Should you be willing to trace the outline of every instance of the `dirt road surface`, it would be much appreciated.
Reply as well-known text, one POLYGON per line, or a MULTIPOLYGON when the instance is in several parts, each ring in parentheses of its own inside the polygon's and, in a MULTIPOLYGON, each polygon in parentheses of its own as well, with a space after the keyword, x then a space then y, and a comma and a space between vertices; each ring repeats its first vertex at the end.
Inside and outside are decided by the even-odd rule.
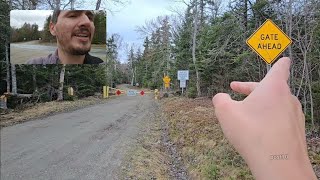
MULTIPOLYGON (((50 43, 45 44, 41 44, 37 41, 28 41, 30 42, 11 43, 10 46, 10 58, 12 63, 17 64, 25 64, 28 60, 39 57, 47 57, 47 56, 55 51, 57 47, 55 44, 48 44, 50 43)), ((105 46, 92 45, 91 52, 90 50, 89 54, 100 58, 105 61, 106 59, 106 50, 105 46)))
POLYGON ((130 97, 124 95, 111 100, 106 103, 78 110, 24 123, 1 129, 1 180, 34 179, 75 179, 79 180, 86 179, 117 179, 117 175, 122 161, 127 150, 135 143, 138 133, 140 125, 149 120, 149 114, 155 111, 156 104, 151 95, 130 97))

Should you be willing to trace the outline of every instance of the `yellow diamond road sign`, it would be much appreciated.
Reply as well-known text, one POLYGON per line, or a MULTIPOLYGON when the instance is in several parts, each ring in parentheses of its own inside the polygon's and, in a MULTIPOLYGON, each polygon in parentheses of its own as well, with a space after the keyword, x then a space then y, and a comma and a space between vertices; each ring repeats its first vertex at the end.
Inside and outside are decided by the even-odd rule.
POLYGON ((289 46, 292 42, 290 38, 275 24, 269 19, 268 19, 246 40, 247 44, 263 59, 269 64, 270 64, 289 46))
POLYGON ((171 79, 167 76, 166 75, 163 79, 163 80, 165 84, 169 84, 171 79))

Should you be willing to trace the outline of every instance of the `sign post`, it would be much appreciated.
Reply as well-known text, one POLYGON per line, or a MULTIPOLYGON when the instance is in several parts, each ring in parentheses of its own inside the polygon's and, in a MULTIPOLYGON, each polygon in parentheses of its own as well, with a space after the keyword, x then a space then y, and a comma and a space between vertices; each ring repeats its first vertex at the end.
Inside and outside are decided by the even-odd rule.
POLYGON ((247 39, 246 43, 250 46, 250 48, 253 50, 270 66, 275 60, 292 42, 292 41, 272 20, 268 19, 247 39))
POLYGON ((182 88, 182 95, 183 93, 184 88, 186 88, 186 81, 189 80, 189 70, 179 70, 178 73, 178 79, 180 82, 180 88, 182 88))
POLYGON ((165 84, 165 88, 169 88, 170 86, 170 82, 171 80, 169 76, 165 76, 163 79, 163 81, 165 84))

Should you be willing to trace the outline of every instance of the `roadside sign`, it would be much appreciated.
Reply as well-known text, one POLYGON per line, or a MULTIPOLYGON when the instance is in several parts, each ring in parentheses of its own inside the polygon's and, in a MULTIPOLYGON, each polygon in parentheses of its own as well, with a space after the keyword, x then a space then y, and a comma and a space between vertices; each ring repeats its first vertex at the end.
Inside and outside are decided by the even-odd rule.
POLYGON ((189 80, 189 70, 178 70, 178 80, 189 80))
POLYGON ((135 90, 127 90, 127 96, 136 96, 137 95, 137 91, 135 90))
POLYGON ((180 88, 186 88, 186 80, 180 80, 180 88))
POLYGON ((289 46, 292 42, 290 38, 273 22, 269 19, 268 19, 247 39, 246 43, 267 63, 270 64, 289 46))
POLYGON ((171 80, 168 76, 165 76, 163 79, 163 80, 165 84, 169 84, 171 80))
POLYGON ((117 90, 116 93, 118 96, 122 93, 121 92, 120 90, 117 90))
POLYGON ((139 93, 143 96, 144 95, 144 91, 142 91, 139 93))
POLYGON ((165 88, 169 88, 170 87, 170 83, 165 83, 165 88))

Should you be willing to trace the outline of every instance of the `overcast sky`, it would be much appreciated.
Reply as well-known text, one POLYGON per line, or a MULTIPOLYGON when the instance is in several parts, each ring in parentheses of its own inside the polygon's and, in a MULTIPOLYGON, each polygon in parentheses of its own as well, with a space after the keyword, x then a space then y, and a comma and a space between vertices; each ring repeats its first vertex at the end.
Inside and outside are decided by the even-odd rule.
MULTIPOLYGON (((123 43, 127 43, 130 44, 134 43, 136 48, 142 45, 143 41, 140 36, 140 34, 135 31, 137 27, 145 25, 145 22, 156 18, 159 16, 169 15, 174 14, 171 9, 182 9, 186 6, 182 3, 178 3, 171 0, 132 0, 132 2, 128 4, 123 8, 116 11, 112 13, 108 13, 107 22, 107 28, 108 36, 114 33, 119 34, 123 39, 123 43)), ((123 62, 126 57, 125 49, 124 46, 119 54, 121 62, 123 62)))
POLYGON ((34 24, 35 23, 39 26, 39 30, 42 30, 45 22, 45 19, 53 12, 50 10, 12 10, 10 13, 10 26, 13 27, 19 28, 22 27, 25 22, 30 24, 34 24))

